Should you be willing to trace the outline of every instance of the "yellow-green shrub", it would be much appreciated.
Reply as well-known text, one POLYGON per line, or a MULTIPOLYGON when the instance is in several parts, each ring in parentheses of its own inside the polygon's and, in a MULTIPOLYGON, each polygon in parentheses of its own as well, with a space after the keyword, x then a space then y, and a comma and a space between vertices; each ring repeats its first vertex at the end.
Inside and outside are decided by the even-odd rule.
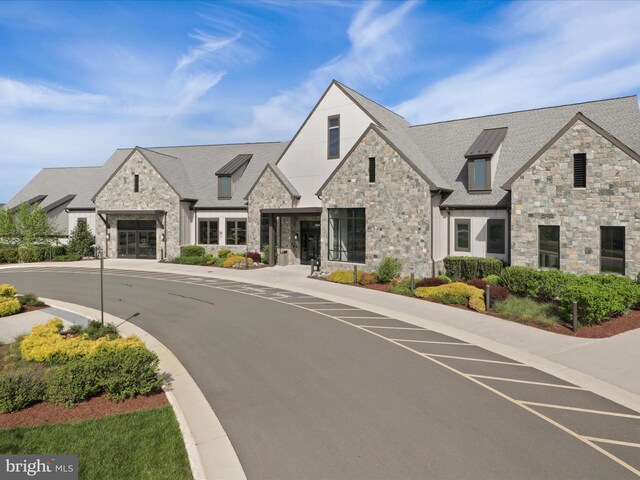
POLYGON ((66 363, 76 358, 93 357, 101 353, 128 348, 146 349, 144 342, 134 335, 124 338, 109 339, 108 337, 102 337, 92 341, 85 334, 66 337, 60 334, 63 327, 62 321, 56 317, 46 323, 33 327, 30 334, 23 339, 20 344, 20 350, 22 357, 26 360, 47 363, 66 363))
POLYGON ((10 316, 19 313, 22 309, 19 300, 15 298, 0 297, 0 317, 10 316))
POLYGON ((459 282, 452 283, 433 287, 423 287, 415 289, 415 295, 421 298, 437 301, 442 301, 452 297, 463 297, 467 299, 469 308, 478 311, 485 311, 486 309, 482 290, 478 288, 459 282))
MULTIPOLYGON (((335 283, 346 284, 353 284, 353 280, 354 278, 352 270, 337 270, 329 274, 326 278, 330 281, 335 283)), ((362 273, 361 271, 357 271, 357 277, 358 281, 360 281, 362 273)))
POLYGON ((12 297, 16 295, 17 291, 17 290, 14 286, 7 284, 0 284, 0 297, 12 297))
POLYGON ((378 277, 376 273, 374 272, 358 272, 358 283, 362 285, 374 284, 378 283, 378 277))
MULTIPOLYGON (((225 268, 230 268, 237 264, 244 263, 245 263, 245 257, 243 256, 235 255, 226 258, 223 264, 224 269, 225 268)), ((247 258, 248 263, 252 265, 253 261, 251 258, 247 258)))

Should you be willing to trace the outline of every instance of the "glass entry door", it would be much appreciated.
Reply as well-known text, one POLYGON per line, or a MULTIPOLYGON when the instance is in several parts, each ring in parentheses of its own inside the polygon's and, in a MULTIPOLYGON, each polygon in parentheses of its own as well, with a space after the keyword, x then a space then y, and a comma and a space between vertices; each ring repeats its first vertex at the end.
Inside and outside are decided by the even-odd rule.
POLYGON ((301 243, 300 242, 301 252, 300 260, 301 264, 309 265, 313 259, 319 258, 320 252, 320 221, 300 221, 301 243))
POLYGON ((140 220, 136 221, 118 221, 118 258, 156 259, 156 224, 155 220, 145 221, 147 220, 140 220))

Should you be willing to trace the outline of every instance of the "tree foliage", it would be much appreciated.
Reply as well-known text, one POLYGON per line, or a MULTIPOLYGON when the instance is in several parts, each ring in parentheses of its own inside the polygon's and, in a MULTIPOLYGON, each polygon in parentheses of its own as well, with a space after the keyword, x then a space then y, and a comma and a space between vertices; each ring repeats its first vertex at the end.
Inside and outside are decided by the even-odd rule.
POLYGON ((90 231, 86 222, 80 221, 75 226, 70 235, 67 249, 69 253, 79 255, 85 257, 89 249, 95 242, 95 238, 90 231))

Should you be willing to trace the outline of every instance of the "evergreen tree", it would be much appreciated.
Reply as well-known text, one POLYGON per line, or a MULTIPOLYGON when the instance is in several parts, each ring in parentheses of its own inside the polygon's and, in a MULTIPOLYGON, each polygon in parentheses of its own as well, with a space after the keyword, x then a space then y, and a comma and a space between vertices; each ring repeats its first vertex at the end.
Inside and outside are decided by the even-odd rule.
POLYGON ((67 247, 68 253, 79 255, 83 257, 86 255, 89 249, 95 242, 95 237, 91 234, 86 221, 79 221, 74 228, 69 237, 69 241, 67 247))

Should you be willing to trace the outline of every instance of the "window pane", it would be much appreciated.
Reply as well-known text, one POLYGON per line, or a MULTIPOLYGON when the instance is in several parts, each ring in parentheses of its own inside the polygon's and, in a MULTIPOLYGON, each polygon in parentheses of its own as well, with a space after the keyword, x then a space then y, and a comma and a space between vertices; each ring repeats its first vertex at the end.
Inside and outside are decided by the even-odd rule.
POLYGON ((623 274, 625 274, 625 227, 601 227, 601 272, 623 274))
POLYGON ((475 159, 474 162, 474 182, 473 189, 483 189, 487 188, 488 184, 487 180, 487 176, 486 159, 475 159))
POLYGON ((261 250, 267 245, 269 244, 269 214, 261 214, 260 235, 260 246, 261 250))
POLYGON ((539 226, 539 268, 546 268, 559 269, 560 241, 560 226, 539 226))
POLYGON ((226 244, 229 245, 235 245, 236 239, 236 222, 234 221, 227 221, 226 224, 226 244))
POLYGON ((218 244, 218 221, 216 220, 214 221, 209 221, 208 224, 208 243, 210 244, 214 244, 214 245, 218 244))
POLYGON ((230 177, 226 176, 219 176, 218 179, 218 198, 231 198, 231 181, 230 177))
POLYGON ((205 221, 200 221, 199 224, 199 238, 198 243, 201 244, 206 244, 208 243, 207 230, 207 222, 205 221))
POLYGON ((456 242, 455 249, 459 251, 470 251, 470 223, 467 221, 462 222, 458 220, 455 224, 456 234, 456 242))
POLYGON ((487 253, 504 254, 505 252, 505 220, 491 219, 487 223, 487 253))
POLYGON ((329 130, 329 157, 339 157, 339 128, 333 128, 329 130))
POLYGON ((329 121, 329 127, 339 127, 340 121, 339 117, 331 117, 333 118, 329 118, 328 123, 329 121))
POLYGON ((237 221, 236 224, 237 240, 236 244, 239 245, 246 245, 246 221, 237 221))
POLYGON ((330 261, 345 261, 359 263, 365 263, 366 239, 366 222, 364 209, 329 209, 329 249, 328 256, 330 261))

